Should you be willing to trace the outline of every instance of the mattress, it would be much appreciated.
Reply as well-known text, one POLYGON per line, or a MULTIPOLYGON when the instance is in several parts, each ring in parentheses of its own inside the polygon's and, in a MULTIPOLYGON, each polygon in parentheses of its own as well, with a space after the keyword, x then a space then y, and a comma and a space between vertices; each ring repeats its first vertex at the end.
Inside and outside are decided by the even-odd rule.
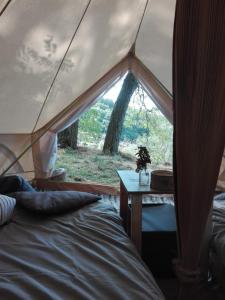
POLYGON ((38 299, 42 300, 49 299, 57 300, 61 299, 68 300, 96 299, 101 300, 132 299, 136 300, 165 299, 148 269, 141 259, 134 246, 130 241, 123 229, 121 221, 114 208, 101 200, 77 211, 57 216, 47 217, 32 215, 22 209, 16 208, 11 222, 0 228, 0 293, 1 299, 19 299, 23 300, 38 299))

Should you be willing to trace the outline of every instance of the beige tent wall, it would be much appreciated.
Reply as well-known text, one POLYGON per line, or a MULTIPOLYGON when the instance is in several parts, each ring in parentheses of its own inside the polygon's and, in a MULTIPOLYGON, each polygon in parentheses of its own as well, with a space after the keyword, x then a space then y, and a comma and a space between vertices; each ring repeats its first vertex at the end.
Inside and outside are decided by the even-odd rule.
POLYGON ((60 0, 37 0, 33 1, 27 0, 12 1, 0 19, 0 112, 2 112, 0 119, 0 133, 31 133, 35 125, 44 102, 50 86, 68 46, 73 34, 81 19, 87 4, 88 0, 68 0, 64 1, 60 0))
MULTIPOLYGON (((31 138, 30 134, 12 134, 8 135, 0 134, 0 173, 4 172, 7 167, 18 157, 31 142, 31 138)), ((34 167, 33 162, 32 151, 30 150, 10 169, 6 174, 19 174, 23 176, 28 179, 33 178, 34 176, 34 167)))
POLYGON ((175 12, 175 8, 176 0, 150 0, 148 4, 144 18, 137 38, 135 50, 136 55, 142 62, 154 75, 168 91, 172 94, 172 59, 173 37, 173 29, 175 12))
POLYGON ((7 7, 8 5, 11 1, 9 0, 0 0, 0 16, 2 14, 7 7))
POLYGON ((146 1, 140 0, 115 0, 111 1, 99 0, 92 0, 78 29, 75 37, 66 56, 59 73, 52 87, 35 128, 36 131, 44 126, 53 118, 73 102, 73 100, 79 97, 99 80, 126 56, 135 41, 135 40, 144 10, 146 1), (68 68, 68 61, 70 66, 68 68))
POLYGON ((53 171, 56 160, 57 150, 57 134, 51 131, 40 131, 32 135, 32 143, 34 143, 32 146, 32 150, 34 166, 35 174, 35 178, 45 178, 51 175, 52 170, 53 171), (43 137, 39 138, 41 134, 42 136, 43 137))
POLYGON ((100 96, 102 96, 120 80, 129 69, 130 65, 130 62, 132 58, 130 54, 129 54, 121 61, 108 72, 98 81, 91 87, 87 90, 71 104, 65 109, 57 116, 50 121, 44 128, 48 127, 50 123, 52 131, 57 132, 61 131, 73 123, 76 119, 93 105, 94 105, 100 96))
MULTIPOLYGON (((111 1, 99 0, 69 0, 65 1, 59 0, 32 1, 28 0, 13 0, 6 8, 0 19, 0 115, 0 127, 1 141, 4 146, 2 152, 8 147, 12 150, 10 159, 5 160, 2 153, 2 171, 27 148, 28 152, 21 157, 19 162, 26 173, 35 169, 36 176, 47 176, 51 172, 55 158, 56 133, 66 127, 95 102, 98 96, 108 88, 123 74, 130 69, 134 72, 148 91, 148 79, 142 69, 136 65, 132 67, 132 58, 127 56, 136 41, 136 51, 144 61, 145 65, 149 67, 144 51, 149 51, 149 38, 155 41, 159 35, 158 30, 155 34, 148 35, 149 22, 144 19, 151 17, 155 19, 155 12, 158 18, 162 17, 167 20, 166 25, 172 28, 171 15, 172 6, 168 11, 168 5, 160 0, 160 13, 156 8, 156 1, 138 0, 115 0, 111 1), (22 134, 28 139, 21 138, 22 134), (36 140, 42 136, 41 141, 36 140)), ((158 97, 154 87, 151 92, 156 103, 162 98, 161 93, 158 97)), ((165 115, 171 120, 170 106, 166 104, 164 111, 165 115)), ((166 45, 172 44, 167 41, 172 35, 160 35, 160 39, 166 38, 166 45)), ((164 53, 166 60, 170 59, 170 49, 165 49, 164 53)), ((0 10, 8 1, 0 0, 0 10)), ((165 76, 172 76, 165 68, 165 76)), ((159 107, 163 110, 164 104, 160 102, 159 107)), ((15 166, 8 171, 12 172, 15 166)))

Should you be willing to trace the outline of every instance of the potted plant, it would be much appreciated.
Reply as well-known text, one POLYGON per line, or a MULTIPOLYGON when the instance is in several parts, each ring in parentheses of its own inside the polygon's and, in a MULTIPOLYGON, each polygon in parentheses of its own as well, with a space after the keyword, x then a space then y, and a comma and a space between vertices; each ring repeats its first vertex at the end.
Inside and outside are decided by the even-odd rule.
POLYGON ((139 184, 142 185, 148 185, 150 182, 150 176, 149 172, 147 168, 147 163, 151 164, 151 162, 150 155, 146 147, 142 146, 139 146, 138 148, 138 152, 135 154, 137 158, 136 163, 137 165, 136 172, 139 172, 139 184))

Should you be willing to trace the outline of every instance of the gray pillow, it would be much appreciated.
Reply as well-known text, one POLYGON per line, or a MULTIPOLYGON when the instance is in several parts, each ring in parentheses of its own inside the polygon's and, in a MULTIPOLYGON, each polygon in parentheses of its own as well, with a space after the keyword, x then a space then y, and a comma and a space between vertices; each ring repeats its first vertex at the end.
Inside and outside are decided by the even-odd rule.
POLYGON ((17 201, 13 198, 9 197, 5 195, 0 195, 0 225, 2 225, 9 221, 10 220, 13 213, 13 212, 16 202, 17 201))
POLYGON ((28 181, 26 181, 23 177, 16 175, 12 175, 10 176, 0 176, 0 194, 7 194, 15 192, 24 191, 35 191, 28 181))
POLYGON ((220 200, 224 201, 225 199, 225 193, 220 193, 214 197, 214 200, 220 200))
POLYGON ((86 205, 94 202, 102 198, 100 197, 89 193, 74 191, 50 191, 46 192, 16 192, 9 195, 13 196, 16 200, 17 204, 30 211, 49 215, 54 214, 63 213, 72 210, 76 210, 86 205))

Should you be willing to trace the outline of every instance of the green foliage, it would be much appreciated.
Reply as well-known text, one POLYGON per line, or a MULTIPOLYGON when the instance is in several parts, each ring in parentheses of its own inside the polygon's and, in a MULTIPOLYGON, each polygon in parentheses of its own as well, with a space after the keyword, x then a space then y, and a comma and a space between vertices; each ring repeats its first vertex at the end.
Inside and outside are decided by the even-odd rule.
POLYGON ((113 107, 114 104, 112 100, 110 100, 102 98, 90 109, 80 118, 79 131, 79 140, 81 140, 87 142, 94 142, 99 143, 106 131, 110 118, 110 117, 113 107))
POLYGON ((173 130, 172 126, 168 121, 159 111, 155 106, 150 110, 140 106, 140 109, 129 108, 127 112, 124 126, 122 134, 122 140, 139 145, 143 145, 148 148, 154 165, 165 164, 172 164, 172 140, 173 130))
POLYGON ((83 133, 86 138, 90 137, 92 139, 97 139, 101 137, 102 126, 100 122, 98 121, 99 115, 99 111, 98 107, 94 107, 91 109, 86 113, 84 115, 80 120, 80 124, 79 129, 83 133))
MULTIPOLYGON (((172 136, 173 130, 172 126, 160 112, 156 107, 147 108, 146 104, 149 99, 147 99, 141 94, 131 101, 126 114, 122 135, 120 150, 124 153, 128 153, 134 156, 137 150, 137 146, 142 145, 148 148, 151 158, 153 166, 172 163, 172 136)), ((97 145, 93 147, 100 149, 100 147, 103 143, 108 124, 109 124, 111 114, 114 104, 112 100, 101 98, 98 102, 87 111, 80 119, 78 140, 80 145, 97 145)))

